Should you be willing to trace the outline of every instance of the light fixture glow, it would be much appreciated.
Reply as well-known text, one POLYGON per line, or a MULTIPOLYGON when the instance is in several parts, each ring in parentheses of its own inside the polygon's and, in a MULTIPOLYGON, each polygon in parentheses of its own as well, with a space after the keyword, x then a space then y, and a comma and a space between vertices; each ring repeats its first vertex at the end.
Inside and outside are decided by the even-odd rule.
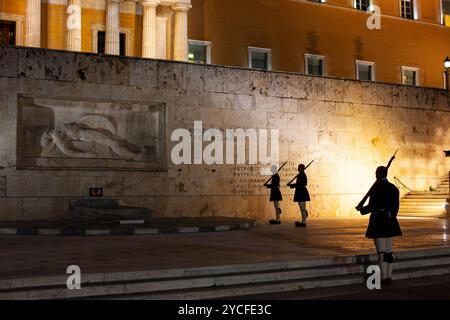
POLYGON ((450 69, 450 57, 449 59, 448 55, 444 61, 444 65, 446 69, 450 69))

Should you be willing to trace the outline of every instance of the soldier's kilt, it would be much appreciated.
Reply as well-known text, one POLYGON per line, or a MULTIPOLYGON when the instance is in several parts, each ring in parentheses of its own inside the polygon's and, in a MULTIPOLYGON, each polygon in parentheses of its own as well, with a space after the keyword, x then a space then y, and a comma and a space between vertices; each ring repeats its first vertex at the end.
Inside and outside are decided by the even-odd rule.
POLYGON ((281 201, 283 200, 281 192, 279 188, 273 188, 275 189, 271 189, 270 197, 270 201, 281 201))
POLYGON ((306 187, 304 186, 297 186, 295 192, 293 201, 296 202, 301 202, 310 201, 310 196, 308 191, 306 187))
POLYGON ((402 232, 396 216, 392 215, 390 216, 387 211, 378 211, 374 212, 370 215, 369 224, 366 233, 366 237, 371 239, 378 238, 388 238, 400 236, 402 235, 402 232))

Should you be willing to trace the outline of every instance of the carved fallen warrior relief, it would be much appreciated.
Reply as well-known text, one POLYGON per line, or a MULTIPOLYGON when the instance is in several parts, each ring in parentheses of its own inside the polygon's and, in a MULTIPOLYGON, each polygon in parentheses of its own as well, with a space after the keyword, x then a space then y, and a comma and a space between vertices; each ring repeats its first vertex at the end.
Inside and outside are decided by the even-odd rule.
POLYGON ((95 158, 104 156, 121 158, 126 160, 141 161, 145 155, 146 150, 144 145, 134 145, 121 137, 116 133, 116 129, 107 117, 100 115, 88 115, 80 119, 76 122, 63 124, 53 130, 46 131, 41 135, 42 156, 47 157, 56 156, 61 153, 66 156, 78 158, 95 158), (95 119, 99 122, 90 124, 85 121, 87 116, 88 119, 95 119))
POLYGON ((164 169, 165 114, 163 105, 159 104, 149 105, 138 102, 122 101, 118 102, 106 101, 57 99, 19 96, 18 129, 18 166, 22 169, 47 168, 52 169, 139 170, 160 170, 164 169))

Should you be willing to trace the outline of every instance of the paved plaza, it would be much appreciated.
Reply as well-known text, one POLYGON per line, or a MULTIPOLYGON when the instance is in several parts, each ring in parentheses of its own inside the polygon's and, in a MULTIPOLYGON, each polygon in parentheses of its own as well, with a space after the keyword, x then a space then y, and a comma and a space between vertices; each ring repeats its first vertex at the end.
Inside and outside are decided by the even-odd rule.
MULTIPOLYGON (((330 220, 326 219, 310 220, 306 229, 294 227, 292 221, 284 221, 280 226, 271 226, 262 221, 258 222, 256 227, 249 230, 187 234, 169 234, 133 236, 97 236, 93 237, 81 236, 76 237, 64 236, 0 236, 0 279, 7 279, 31 277, 65 275, 67 266, 75 264, 80 266, 83 273, 117 272, 196 267, 286 261, 367 254, 374 254, 374 247, 372 241, 364 237, 367 218, 330 220)), ((448 219, 399 219, 404 235, 395 241, 394 248, 395 252, 430 248, 449 247, 448 219)))

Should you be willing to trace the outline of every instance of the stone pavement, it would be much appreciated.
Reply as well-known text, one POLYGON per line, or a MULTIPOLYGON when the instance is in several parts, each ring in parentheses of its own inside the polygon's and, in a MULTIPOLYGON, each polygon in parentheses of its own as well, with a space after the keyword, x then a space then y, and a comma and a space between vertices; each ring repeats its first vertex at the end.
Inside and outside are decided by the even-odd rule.
MULTIPOLYGON (((83 273, 135 271, 238 264, 322 258, 374 253, 374 247, 372 241, 363 237, 368 220, 364 217, 359 219, 346 219, 332 220, 324 219, 310 220, 307 229, 295 228, 292 222, 285 222, 278 226, 271 226, 262 221, 254 229, 228 232, 131 236, 80 237, 60 236, 0 236, 0 279, 5 279, 57 275, 66 275, 66 266, 75 264, 80 266, 83 273)), ((394 242, 395 251, 402 251, 429 248, 448 247, 448 219, 399 219, 405 235, 394 242)))

